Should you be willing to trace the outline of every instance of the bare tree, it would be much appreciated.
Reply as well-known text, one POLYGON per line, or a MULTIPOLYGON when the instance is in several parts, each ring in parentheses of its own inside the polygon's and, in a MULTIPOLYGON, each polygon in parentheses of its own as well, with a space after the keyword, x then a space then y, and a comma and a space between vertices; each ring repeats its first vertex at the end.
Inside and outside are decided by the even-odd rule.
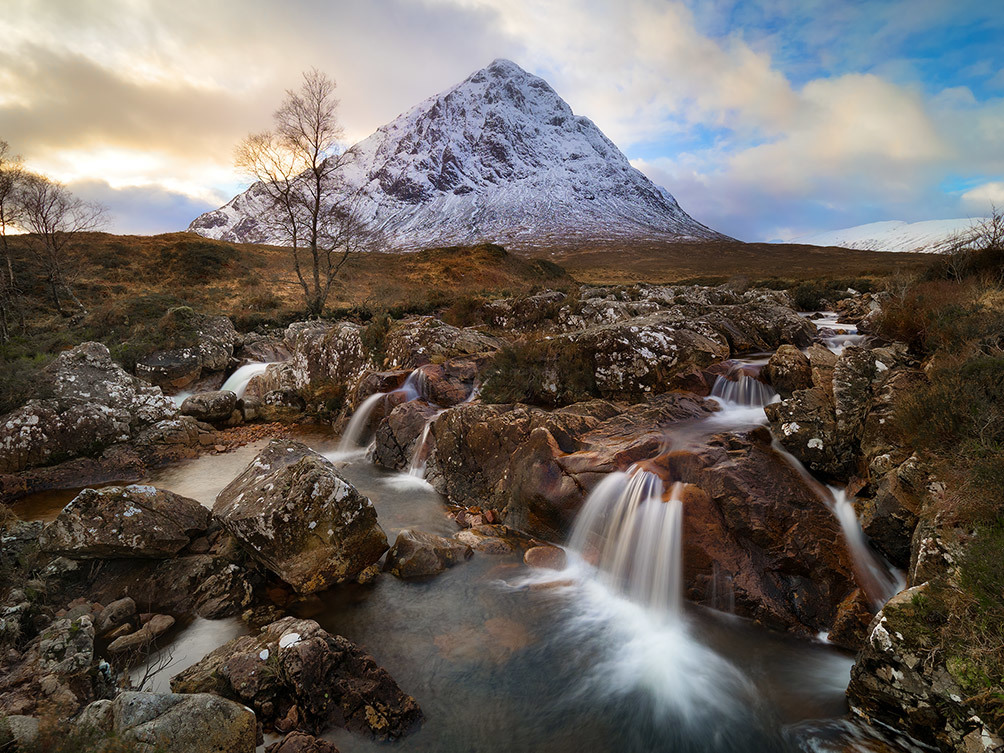
POLYGON ((6 141, 0 140, 0 251, 3 255, 3 263, 4 269, 0 270, 0 340, 7 341, 10 336, 10 322, 18 289, 14 271, 12 255, 8 240, 8 229, 17 226, 20 213, 19 194, 25 174, 21 156, 11 156, 9 145, 6 141))
POLYGON ((25 177, 20 193, 21 219, 25 229, 31 233, 28 239, 32 250, 43 271, 55 307, 61 315, 67 315, 60 296, 61 291, 72 301, 78 312, 85 312, 85 308, 73 291, 71 282, 75 275, 74 257, 80 234, 97 230, 104 224, 105 210, 101 205, 85 201, 73 195, 65 186, 44 176, 29 174, 25 177))
POLYGON ((269 203, 263 218, 272 238, 291 248, 297 284, 302 288, 309 316, 320 316, 338 274, 349 255, 374 239, 360 218, 352 196, 341 179, 344 167, 352 160, 353 152, 340 146, 342 131, 336 115, 338 101, 334 98, 335 82, 317 69, 303 73, 303 82, 297 91, 287 89, 285 99, 273 115, 274 125, 272 130, 250 135, 237 147, 235 161, 238 168, 257 183, 257 190, 269 203))

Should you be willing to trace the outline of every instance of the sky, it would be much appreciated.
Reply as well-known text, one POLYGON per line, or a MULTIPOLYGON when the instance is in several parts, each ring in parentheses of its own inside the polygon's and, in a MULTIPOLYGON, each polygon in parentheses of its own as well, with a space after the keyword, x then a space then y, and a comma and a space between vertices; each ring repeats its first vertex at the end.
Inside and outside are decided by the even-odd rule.
POLYGON ((359 140, 403 112, 502 56, 546 79, 577 113, 591 118, 647 176, 669 190, 688 213, 709 226, 745 241, 788 240, 815 232, 892 219, 910 221, 984 216, 993 204, 1004 207, 1004 3, 997 0, 214 0, 4 0, 0 23, 0 134, 30 167, 64 182, 80 196, 106 204, 112 233, 156 233, 183 229, 201 212, 217 207, 246 186, 233 166, 234 147, 246 134, 265 129, 285 90, 297 86, 301 72, 314 66, 336 79, 347 143, 359 140))

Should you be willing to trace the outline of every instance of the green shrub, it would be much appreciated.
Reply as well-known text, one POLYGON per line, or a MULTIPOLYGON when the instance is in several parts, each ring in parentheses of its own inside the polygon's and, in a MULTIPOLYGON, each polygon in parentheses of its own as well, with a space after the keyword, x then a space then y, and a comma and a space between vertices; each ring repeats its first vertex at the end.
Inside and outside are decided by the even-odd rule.
POLYGON ((372 359, 378 366, 382 364, 385 358, 385 341, 393 320, 388 314, 374 316, 372 320, 360 333, 361 342, 370 354, 372 359))
POLYGON ((481 394, 484 402, 499 403, 521 402, 551 409, 600 396, 596 384, 592 360, 572 342, 560 339, 522 341, 505 347, 497 353, 486 370, 481 394))
POLYGON ((18 408, 32 398, 42 396, 39 392, 39 376, 44 368, 53 358, 52 354, 40 353, 16 357, 9 357, 6 347, 0 349, 0 359, 3 363, 0 373, 0 417, 18 408))

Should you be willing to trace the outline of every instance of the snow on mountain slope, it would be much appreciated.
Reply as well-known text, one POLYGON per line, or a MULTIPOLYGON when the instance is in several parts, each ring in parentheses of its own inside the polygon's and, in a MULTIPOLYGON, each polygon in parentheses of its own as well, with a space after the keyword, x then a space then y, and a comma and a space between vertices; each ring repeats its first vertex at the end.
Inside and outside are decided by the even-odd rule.
MULTIPOLYGON (((588 118, 577 116, 546 82, 507 60, 497 60, 458 85, 417 105, 355 146, 355 157, 343 174, 347 190, 358 192, 358 203, 365 218, 383 233, 389 245, 404 250, 491 240, 516 249, 613 240, 684 240, 724 238, 687 215, 668 192, 648 180, 588 118)), ((205 236, 229 241, 266 242, 271 240, 258 218, 268 205, 254 185, 225 206, 192 221, 189 230, 205 236)))
POLYGON ((823 246, 834 246, 853 249, 889 252, 914 252, 935 253, 945 251, 958 236, 966 233, 982 220, 976 219, 933 220, 913 223, 898 221, 877 222, 839 230, 825 232, 794 239, 793 243, 823 246))

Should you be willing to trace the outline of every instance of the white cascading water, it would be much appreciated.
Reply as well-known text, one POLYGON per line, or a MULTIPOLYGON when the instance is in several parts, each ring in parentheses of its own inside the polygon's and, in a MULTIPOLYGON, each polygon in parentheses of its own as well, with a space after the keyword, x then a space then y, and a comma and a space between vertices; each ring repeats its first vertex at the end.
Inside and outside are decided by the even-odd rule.
POLYGON ((859 585, 878 610, 882 606, 904 586, 888 570, 870 547, 858 520, 852 501, 847 495, 844 489, 829 487, 830 496, 828 504, 841 526, 842 532, 851 555, 857 581, 859 585))
POLYGON ((718 376, 713 386, 710 396, 724 405, 747 408, 762 408, 777 399, 777 393, 767 384, 746 374, 740 374, 736 380, 723 376, 718 376))
POLYGON ((227 379, 220 388, 221 391, 233 391, 238 399, 242 398, 250 381, 254 376, 264 373, 270 364, 269 362, 253 362, 240 367, 232 374, 227 379))
POLYGON ((428 460, 429 451, 427 447, 433 421, 443 412, 439 411, 432 416, 427 420, 419 437, 415 444, 409 466, 407 471, 408 475, 418 479, 424 479, 428 460))
POLYGON ((673 484, 668 501, 664 501, 664 486, 660 476, 633 466, 627 473, 610 474, 587 498, 573 531, 569 547, 588 560, 596 559, 600 571, 611 587, 630 597, 634 601, 664 614, 671 619, 678 620, 682 614, 682 503, 679 495, 683 485, 673 484))
POLYGON ((338 455, 356 452, 361 448, 361 444, 369 425, 372 414, 380 402, 384 400, 388 393, 379 392, 371 395, 357 408, 343 434, 337 450, 338 455))
POLYGON ((423 369, 420 367, 413 370, 409 375, 402 386, 394 391, 404 393, 406 402, 420 398, 424 399, 427 394, 427 378, 423 369))

